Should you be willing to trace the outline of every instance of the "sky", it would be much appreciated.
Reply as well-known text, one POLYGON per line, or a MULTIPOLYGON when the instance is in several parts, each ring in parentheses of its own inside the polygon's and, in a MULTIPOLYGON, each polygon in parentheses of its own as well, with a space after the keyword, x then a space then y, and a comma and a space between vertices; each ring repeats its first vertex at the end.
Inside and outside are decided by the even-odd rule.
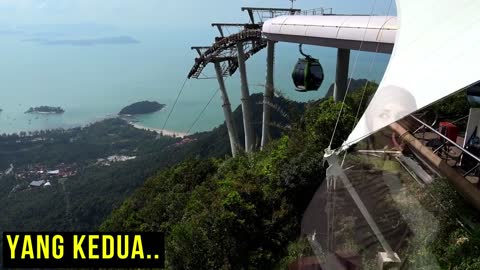
MULTIPOLYGON (((169 28, 178 27, 196 27, 208 25, 213 19, 221 21, 245 21, 245 15, 238 11, 243 6, 249 6, 290 7, 290 2, 286 0, 245 0, 241 1, 227 0, 208 0, 204 1, 192 0, 68 0, 0 0, 0 22, 11 24, 57 24, 62 23, 67 24, 83 22, 92 22, 111 25, 118 27, 165 27, 169 28)), ((333 8, 336 13, 356 13, 371 14, 372 6, 376 6, 373 13, 378 15, 385 13, 386 7, 392 0, 325 0, 321 1, 305 0, 296 0, 293 5, 297 8, 306 9, 324 7, 333 8)))
MULTIPOLYGON (((248 23, 248 15, 240 10, 242 6, 290 8, 291 3, 287 0, 59 0, 0 0, 0 49, 2 53, 0 72, 5 90, 0 91, 0 108, 4 109, 0 117, 0 127, 8 124, 22 129, 31 124, 23 115, 24 107, 48 104, 66 106, 65 122, 81 123, 98 116, 113 113, 123 106, 142 99, 157 100, 170 106, 175 99, 178 89, 193 64, 196 54, 189 47, 211 45, 218 31, 210 25, 214 22, 229 22, 248 23)), ((314 100, 322 97, 334 79, 336 49, 305 46, 305 52, 319 58, 325 70, 325 81, 320 91, 302 94, 296 93, 290 77, 291 71, 299 57, 297 44, 282 43, 277 46, 275 79, 276 87, 289 97, 299 101, 314 100)), ((172 118, 175 125, 172 129, 184 129, 208 100, 218 86, 216 80, 189 80, 172 118)), ((296 0, 293 7, 303 9, 332 8, 335 14, 367 14, 384 15, 391 5, 390 15, 395 15, 394 0, 296 0)), ((371 78, 379 82, 388 61, 388 56, 363 53, 358 59, 358 68, 351 68, 351 78, 371 78), (374 66, 371 72, 369 66, 374 66)), ((264 50, 248 60, 247 65, 251 93, 263 91, 266 55, 264 50)), ((208 129, 222 121, 220 98, 217 97, 205 113, 205 122, 198 125, 203 129, 208 129)), ((226 80, 233 108, 240 103, 238 71, 233 78, 226 80)), ((352 56, 351 65, 357 62, 355 52, 352 56)), ((213 70, 206 69, 207 75, 213 75, 213 70)), ((162 123, 162 119, 157 120, 152 127, 162 123)))
MULTIPOLYGON (((164 42, 162 49, 179 51, 179 46, 183 46, 181 52, 190 53, 190 46, 203 46, 212 44, 213 37, 218 35, 217 30, 209 25, 213 22, 248 22, 248 15, 240 10, 242 6, 267 7, 290 7, 291 2, 286 0, 127 0, 0 0, 0 36, 12 36, 17 35, 19 40, 47 44, 54 42, 65 44, 69 44, 80 39, 84 42, 96 43, 103 42, 96 39, 104 39, 119 38, 131 43, 141 42, 148 43, 149 39, 158 38, 164 42)), ((395 5, 394 0, 297 0, 293 3, 295 8, 310 9, 322 7, 333 8, 334 13, 341 14, 369 14, 384 15, 391 6, 390 14, 395 14, 395 5)), ((188 58, 188 66, 191 61, 195 54, 191 54, 188 58)), ((168 61, 165 57, 159 61, 168 61)), ((177 57, 181 62, 184 57, 177 57)))
MULTIPOLYGON (((0 0, 0 35, 22 35, 22 40, 34 41, 40 43, 46 43, 59 40, 67 43, 73 39, 89 39, 120 37, 127 39, 134 43, 140 38, 159 36, 174 49, 178 48, 179 41, 183 41, 186 50, 192 45, 210 45, 214 36, 218 35, 217 30, 209 25, 213 22, 248 22, 248 17, 246 13, 239 10, 244 6, 265 7, 290 7, 291 2, 287 0, 206 0, 202 1, 194 0, 0 0)), ((335 13, 342 14, 369 14, 384 15, 391 6, 390 14, 395 14, 395 5, 394 0, 297 0, 293 3, 295 8, 308 9, 323 7, 332 8, 335 13)))

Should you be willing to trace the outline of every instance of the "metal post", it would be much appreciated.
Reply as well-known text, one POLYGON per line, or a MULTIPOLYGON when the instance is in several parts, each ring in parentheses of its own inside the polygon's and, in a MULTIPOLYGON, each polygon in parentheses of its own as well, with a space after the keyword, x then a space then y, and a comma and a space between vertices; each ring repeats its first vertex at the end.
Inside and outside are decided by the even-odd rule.
POLYGON ((350 49, 341 49, 339 48, 337 52, 337 60, 336 75, 334 91, 334 100, 337 102, 343 101, 347 90, 348 82, 349 63, 350 59, 350 49))
POLYGON ((263 115, 262 130, 261 149, 263 150, 265 146, 268 142, 270 138, 270 132, 271 110, 271 105, 274 94, 274 62, 275 42, 270 40, 267 43, 267 69, 265 89, 263 105, 263 115))
MULTIPOLYGON (((339 179, 342 181, 343 185, 347 190, 360 212, 384 250, 386 252, 380 254, 379 263, 384 263, 389 260, 394 263, 397 264, 401 262, 400 258, 399 258, 383 235, 381 230, 376 223, 365 205, 357 192, 348 178, 338 160, 338 156, 336 153, 325 157, 328 162, 329 166, 326 171, 327 183, 327 188, 331 185, 333 185, 333 189, 335 189, 336 180, 339 179)), ((385 269, 381 267, 380 269, 385 269)))
POLYGON ((226 89, 224 80, 223 78, 222 69, 219 62, 215 62, 214 64, 218 82, 223 102, 223 109, 230 142, 232 155, 234 158, 237 154, 238 149, 239 145, 238 142, 238 138, 235 127, 231 107, 226 89))
POLYGON ((243 119, 245 136, 245 149, 247 153, 252 152, 254 147, 254 140, 255 134, 252 125, 251 117, 250 96, 249 92, 248 81, 246 71, 245 59, 245 55, 243 46, 243 42, 239 42, 241 43, 237 43, 238 61, 241 80, 241 92, 242 96, 241 100, 242 104, 243 119))

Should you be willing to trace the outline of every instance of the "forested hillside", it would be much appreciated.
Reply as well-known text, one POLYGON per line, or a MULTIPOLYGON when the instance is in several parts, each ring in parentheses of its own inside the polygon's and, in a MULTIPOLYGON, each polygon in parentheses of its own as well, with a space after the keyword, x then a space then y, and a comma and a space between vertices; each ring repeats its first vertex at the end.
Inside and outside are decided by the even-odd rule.
MULTIPOLYGON (((0 230, 51 231, 90 231, 96 229, 109 214, 117 207, 137 188, 143 184, 146 179, 162 169, 179 163, 188 158, 203 158, 212 157, 223 158, 230 153, 226 128, 223 124, 211 131, 193 135, 186 139, 164 137, 152 132, 136 129, 123 120, 114 117, 85 127, 65 130, 38 131, 0 136, 0 204, 2 208, 0 219, 0 230), (36 188, 28 185, 37 180, 49 181, 52 186, 36 188), (56 176, 48 176, 46 170, 60 170, 62 175, 56 176), (124 162, 108 161, 109 156, 111 160, 126 158, 124 162), (9 166, 14 167, 9 173, 9 166)), ((305 105, 276 98, 275 102, 279 107, 273 113, 274 120, 282 127, 288 126, 290 120, 283 117, 277 110, 284 110, 290 114, 295 114, 289 107, 302 111, 305 105)), ((242 131, 241 112, 240 106, 234 113, 238 130, 242 131)), ((253 95, 255 111, 261 111, 261 95, 253 95)), ((256 112, 254 120, 259 123, 262 115, 256 112)), ((274 128, 274 138, 279 136, 280 130, 274 128)))
MULTIPOLYGON (((324 180, 323 150, 328 146, 342 103, 334 103, 331 98, 308 104, 304 114, 278 139, 272 142, 264 151, 232 158, 193 158, 158 173, 152 177, 117 209, 99 228, 103 231, 160 231, 166 234, 166 249, 167 269, 287 269, 289 264, 302 257, 315 256, 307 240, 301 236, 301 222, 306 209, 313 196, 324 180)), ((405 264, 414 268, 426 261, 437 260, 443 269, 478 269, 477 251, 480 240, 478 232, 468 232, 459 227, 455 220, 455 209, 470 209, 450 186, 439 181, 432 189, 438 197, 433 200, 420 189, 416 191, 422 206, 437 214, 442 225, 438 235, 430 245, 421 250, 409 249, 405 264), (450 203, 439 208, 437 199, 450 203)), ((369 96, 374 93, 377 85, 371 82, 363 97, 363 91, 354 91, 347 99, 332 147, 338 147, 353 128, 358 108, 365 110, 369 96)), ((384 165, 364 164, 357 159, 357 163, 365 168, 365 172, 390 173, 394 163, 390 162, 384 165)), ((338 237, 343 236, 349 228, 347 223, 338 230, 338 237)), ((454 99, 462 103, 462 92, 454 99)), ((400 176, 411 179, 404 171, 400 176)), ((436 106, 432 111, 441 113, 436 106)), ((396 166, 397 174, 402 169, 396 166)))
MULTIPOLYGON (((0 179, 0 201, 2 208, 0 227, 3 231, 11 230, 88 231, 99 229, 105 231, 160 231, 166 234, 167 269, 286 269, 288 264, 300 257, 314 256, 309 244, 300 234, 302 218, 309 203, 324 179, 323 151, 329 144, 342 103, 336 103, 330 98, 303 104, 276 97, 273 104, 272 142, 262 151, 231 158, 227 131, 224 123, 211 131, 192 135, 185 139, 164 137, 152 132, 136 129, 120 119, 110 119, 82 128, 25 133, 0 136, 0 167, 4 172, 0 179), (30 173, 46 168, 51 169, 57 166, 73 174, 49 180, 53 186, 40 188, 28 187, 30 173), (111 162, 117 158, 126 158, 121 162, 111 162), (16 173, 8 173, 10 167, 16 173)), ((474 269, 478 262, 475 256, 480 241, 479 232, 467 233, 459 228, 450 215, 445 215, 441 235, 431 247, 444 269, 474 269), (458 244, 459 239, 469 239, 458 244)), ((353 88, 346 100, 332 147, 339 147, 356 123, 356 115, 364 111, 370 96, 375 92, 377 85, 371 82, 364 92, 353 88)), ((465 96, 461 93, 429 109, 432 113, 457 116, 465 111, 465 96)), ((262 95, 253 95, 254 121, 258 144, 261 136, 262 95)), ((467 208, 455 192, 442 195, 441 201, 451 202, 451 212, 456 207, 467 208)), ((243 141, 242 111, 239 106, 233 113, 241 143, 243 141)), ((442 191, 452 188, 442 186, 442 191)))
MULTIPOLYGON (((296 238, 299 234, 301 217, 316 190, 322 182, 325 174, 322 162, 323 150, 328 146, 341 105, 329 99, 317 104, 313 104, 285 135, 270 144, 266 150, 250 155, 242 155, 233 159, 191 159, 151 177, 144 185, 103 223, 100 230, 109 231, 161 231, 167 234, 167 257, 169 268, 176 269, 270 269, 277 266, 284 269, 289 253, 289 244, 294 249, 296 238)), ((354 124, 354 115, 352 107, 358 107, 360 95, 353 95, 344 109, 344 113, 339 125, 340 129, 334 142, 334 146, 341 144, 354 124)), ((368 91, 373 91, 376 86, 372 85, 368 91)))

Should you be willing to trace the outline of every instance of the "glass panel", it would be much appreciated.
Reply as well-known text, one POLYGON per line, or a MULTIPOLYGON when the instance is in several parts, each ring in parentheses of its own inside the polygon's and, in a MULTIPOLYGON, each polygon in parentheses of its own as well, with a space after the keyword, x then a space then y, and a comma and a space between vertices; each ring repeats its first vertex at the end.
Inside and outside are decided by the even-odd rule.
MULTIPOLYGON (((311 260, 322 269, 379 269, 379 261, 395 264, 402 269, 442 269, 445 260, 442 255, 456 242, 469 241, 468 233, 462 224, 467 219, 474 223, 479 214, 473 210, 462 216, 459 212, 469 208, 444 178, 432 178, 429 182, 414 176, 403 167, 406 160, 420 164, 414 155, 388 154, 379 149, 379 145, 392 145, 390 131, 382 131, 372 137, 358 144, 356 152, 345 155, 345 163, 341 166, 344 155, 340 155, 336 169, 331 167, 327 170, 327 178, 317 190, 304 214, 302 221, 302 238, 310 248, 310 252, 304 252, 304 256, 294 263, 302 263, 307 259, 311 260)), ((428 167, 419 166, 420 170, 429 171, 428 167)), ((426 175, 434 175, 431 171, 426 175)))

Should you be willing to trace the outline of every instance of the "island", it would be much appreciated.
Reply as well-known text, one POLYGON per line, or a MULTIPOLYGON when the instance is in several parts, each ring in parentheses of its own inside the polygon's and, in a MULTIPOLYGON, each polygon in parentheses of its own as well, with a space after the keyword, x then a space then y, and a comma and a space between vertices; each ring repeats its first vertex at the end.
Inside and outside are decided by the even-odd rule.
POLYGON ((40 106, 38 107, 31 107, 24 113, 32 113, 51 114, 61 114, 65 112, 65 110, 64 109, 60 107, 44 106, 40 106))
POLYGON ((145 114, 152 113, 158 111, 162 109, 166 106, 165 104, 161 104, 155 101, 140 101, 142 102, 137 102, 130 105, 122 109, 119 113, 119 115, 132 115, 145 114))

